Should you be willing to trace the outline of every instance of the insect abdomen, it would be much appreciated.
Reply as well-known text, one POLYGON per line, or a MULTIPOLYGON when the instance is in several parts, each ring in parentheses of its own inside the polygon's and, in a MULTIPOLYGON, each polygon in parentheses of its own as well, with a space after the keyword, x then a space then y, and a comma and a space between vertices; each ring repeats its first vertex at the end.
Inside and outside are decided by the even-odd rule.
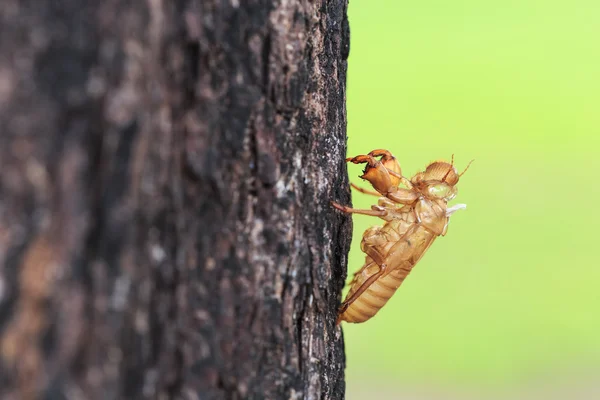
MULTIPOLYGON (((357 297, 339 317, 338 320, 356 323, 364 322, 373 317, 387 302, 396 291, 437 236, 422 226, 418 226, 409 236, 396 243, 389 243, 384 247, 386 256, 384 260, 388 272, 371 283, 367 289, 357 297)), ((367 255, 364 267, 359 270, 350 284, 351 289, 346 297, 350 298, 372 276, 376 274, 381 268, 367 255)))
MULTIPOLYGON (((355 323, 363 322, 373 317, 387 302, 392 296, 410 272, 410 269, 396 269, 389 274, 378 279, 350 305, 346 311, 340 316, 340 320, 355 323)), ((367 268, 363 268, 359 273, 363 274, 370 265, 367 265, 367 268)), ((370 264, 373 264, 371 260, 370 264)))

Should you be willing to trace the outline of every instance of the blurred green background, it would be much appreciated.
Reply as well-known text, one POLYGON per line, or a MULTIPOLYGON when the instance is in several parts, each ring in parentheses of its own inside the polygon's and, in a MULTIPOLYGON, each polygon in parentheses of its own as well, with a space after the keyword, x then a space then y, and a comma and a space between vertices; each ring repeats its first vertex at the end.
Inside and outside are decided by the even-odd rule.
MULTIPOLYGON (((459 171, 472 159, 476 159, 459 184, 459 194, 451 204, 466 203, 468 208, 453 215, 447 236, 437 240, 385 308, 365 324, 343 324, 347 353, 347 399, 600 399, 600 278, 599 245, 600 145, 600 1, 434 1, 352 0, 349 7, 351 39, 348 79, 348 115, 349 157, 378 148, 388 148, 399 158, 404 174, 410 176, 435 159, 449 159, 453 152, 459 171)), ((361 267, 364 257, 358 246, 364 229, 380 221, 372 217, 354 216, 355 229, 349 265, 349 275, 361 267)), ((375 199, 353 191, 353 205, 367 209, 375 199)), ((358 177, 363 166, 348 165, 351 181, 364 185, 358 177)))

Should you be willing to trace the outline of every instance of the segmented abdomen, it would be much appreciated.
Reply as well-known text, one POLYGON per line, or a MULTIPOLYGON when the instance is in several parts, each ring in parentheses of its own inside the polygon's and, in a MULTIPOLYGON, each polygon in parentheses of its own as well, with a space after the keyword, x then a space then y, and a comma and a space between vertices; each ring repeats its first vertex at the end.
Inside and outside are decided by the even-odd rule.
MULTIPOLYGON (((397 269, 378 279, 350 305, 346 311, 340 316, 340 320, 356 323, 363 322, 374 316, 388 301, 402 283, 407 275, 410 273, 410 269, 397 269)), ((367 279, 379 270, 377 266, 370 257, 367 257, 365 265, 356 275, 351 284, 351 290, 348 295, 349 297, 367 279)))
MULTIPOLYGON (((392 242, 380 247, 381 253, 385 254, 385 260, 387 271, 384 275, 377 279, 357 298, 347 308, 339 317, 338 320, 356 323, 364 322, 371 318, 383 307, 396 291, 437 236, 422 226, 416 224, 415 229, 396 242, 392 242)), ((379 271, 379 267, 370 256, 366 256, 365 264, 355 275, 350 285, 350 290, 345 299, 349 299, 368 279, 379 271)))

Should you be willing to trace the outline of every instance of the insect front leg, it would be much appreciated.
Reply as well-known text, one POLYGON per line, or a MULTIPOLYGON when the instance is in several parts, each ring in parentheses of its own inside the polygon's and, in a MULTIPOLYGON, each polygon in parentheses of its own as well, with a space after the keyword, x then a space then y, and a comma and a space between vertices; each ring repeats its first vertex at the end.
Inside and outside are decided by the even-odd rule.
POLYGON ((360 155, 351 158, 347 158, 346 161, 356 164, 367 164, 361 176, 360 177, 370 182, 374 189, 378 192, 384 195, 397 186, 400 181, 398 178, 390 176, 390 171, 395 172, 389 169, 386 165, 387 164, 393 163, 392 166, 399 171, 400 168, 395 159, 386 160, 385 162, 375 159, 372 155, 360 155))

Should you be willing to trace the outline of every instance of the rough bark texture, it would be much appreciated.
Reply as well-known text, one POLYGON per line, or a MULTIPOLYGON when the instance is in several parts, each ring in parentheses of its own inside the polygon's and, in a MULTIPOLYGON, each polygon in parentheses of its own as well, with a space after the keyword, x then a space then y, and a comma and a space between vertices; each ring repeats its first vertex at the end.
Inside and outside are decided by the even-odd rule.
POLYGON ((345 0, 104 0, 1 0, 0 5, 0 398, 5 399, 168 399, 342 399, 344 394, 342 333, 333 325, 344 278, 351 223, 330 206, 330 199, 349 204, 345 154, 345 88, 349 35, 345 0))

